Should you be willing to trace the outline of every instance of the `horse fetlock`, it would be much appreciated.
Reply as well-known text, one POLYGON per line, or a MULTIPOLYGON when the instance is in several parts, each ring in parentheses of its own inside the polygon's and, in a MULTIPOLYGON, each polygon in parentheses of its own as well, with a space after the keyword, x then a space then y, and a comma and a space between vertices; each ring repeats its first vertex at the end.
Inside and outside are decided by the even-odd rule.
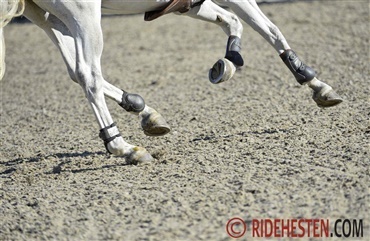
POLYGON ((231 61, 234 65, 238 66, 242 66, 244 65, 244 61, 240 53, 241 49, 241 40, 239 37, 235 36, 230 36, 228 40, 226 51, 225 58, 231 61))
POLYGON ((155 110, 149 107, 147 107, 144 111, 139 114, 141 118, 141 126, 143 130, 145 135, 150 136, 161 136, 165 135, 171 131, 170 127, 167 123, 165 119, 155 110))
POLYGON ((315 78, 316 74, 316 72, 310 67, 304 64, 298 57, 294 51, 289 49, 289 50, 284 51, 280 56, 283 61, 292 73, 296 79, 301 85, 315 78))
POLYGON ((125 145, 123 145, 124 142, 122 137, 118 137, 113 140, 107 143, 104 143, 106 148, 107 152, 115 156, 124 156, 129 154, 130 153, 128 147, 127 149, 125 145))
POLYGON ((147 152, 145 148, 136 146, 132 146, 124 141, 120 134, 115 134, 114 127, 105 129, 100 132, 100 136, 104 141, 105 146, 107 151, 115 156, 126 158, 125 159, 128 164, 144 164, 153 161, 153 157, 147 152))
POLYGON ((136 94, 126 93, 128 92, 123 91, 122 99, 121 103, 118 104, 127 111, 129 112, 133 112, 138 113, 142 111, 145 107, 145 102, 143 98, 140 95, 136 94))

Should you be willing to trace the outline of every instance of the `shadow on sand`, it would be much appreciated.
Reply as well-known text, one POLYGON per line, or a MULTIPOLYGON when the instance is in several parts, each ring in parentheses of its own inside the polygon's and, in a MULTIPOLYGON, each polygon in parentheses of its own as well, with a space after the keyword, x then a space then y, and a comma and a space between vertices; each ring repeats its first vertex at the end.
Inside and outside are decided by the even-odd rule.
POLYGON ((63 170, 63 166, 72 162, 68 158, 82 157, 83 158, 94 156, 98 156, 105 157, 108 153, 100 151, 98 152, 92 152, 84 151, 86 152, 66 153, 57 153, 45 155, 41 154, 37 154, 35 157, 18 158, 4 162, 0 162, 0 167, 2 167, 6 170, 0 172, 0 177, 3 175, 7 175, 17 171, 17 166, 21 164, 28 163, 35 163, 40 162, 48 158, 53 157, 58 159, 61 161, 55 166, 54 166, 52 170, 45 173, 50 174, 56 174, 65 171, 76 173, 91 171, 118 166, 124 166, 128 165, 125 161, 121 164, 115 164, 105 165, 97 167, 68 170, 63 170))

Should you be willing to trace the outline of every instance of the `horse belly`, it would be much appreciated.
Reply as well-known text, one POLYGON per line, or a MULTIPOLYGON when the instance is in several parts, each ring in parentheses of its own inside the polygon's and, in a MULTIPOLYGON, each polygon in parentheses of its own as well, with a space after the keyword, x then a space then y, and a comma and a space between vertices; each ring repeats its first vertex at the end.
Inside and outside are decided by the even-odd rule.
POLYGON ((160 9, 164 6, 166 6, 169 0, 164 1, 152 0, 102 0, 102 13, 105 14, 133 14, 144 13, 150 11, 158 10, 160 9))

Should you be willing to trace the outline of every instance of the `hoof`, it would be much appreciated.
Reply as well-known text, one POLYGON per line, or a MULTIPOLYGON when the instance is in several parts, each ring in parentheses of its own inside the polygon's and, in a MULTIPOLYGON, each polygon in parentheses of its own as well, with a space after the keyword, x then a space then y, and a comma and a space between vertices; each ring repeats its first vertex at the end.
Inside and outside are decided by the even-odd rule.
POLYGON ((235 74, 236 68, 234 64, 232 62, 225 58, 218 60, 209 71, 209 79, 211 83, 216 84, 226 81, 230 80, 233 76, 235 74))
POLYGON ((141 125, 145 135, 150 136, 161 136, 165 135, 171 131, 170 127, 165 120, 158 112, 154 111, 142 118, 141 125))
POLYGON ((325 87, 318 91, 314 92, 312 97, 315 102, 316 102, 318 106, 323 108, 335 106, 343 102, 343 99, 330 87, 325 87))
POLYGON ((141 165, 147 164, 151 163, 154 159, 146 150, 145 148, 141 147, 134 147, 132 152, 128 155, 125 158, 128 164, 141 165))

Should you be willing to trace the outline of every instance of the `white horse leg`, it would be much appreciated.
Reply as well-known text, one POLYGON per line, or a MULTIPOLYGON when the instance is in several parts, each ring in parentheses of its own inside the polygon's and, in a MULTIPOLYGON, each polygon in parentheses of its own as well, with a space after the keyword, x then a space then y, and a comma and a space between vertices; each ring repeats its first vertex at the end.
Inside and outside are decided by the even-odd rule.
MULTIPOLYGON (((139 112, 130 112, 139 116, 142 128, 145 134, 149 136, 162 136, 170 132, 170 127, 167 123, 165 119, 154 109, 147 105, 145 105, 144 109, 139 112)), ((106 96, 116 101, 121 106, 125 98, 127 98, 126 92, 107 82, 104 82, 104 91, 106 96)))
POLYGON ((229 0, 225 1, 221 0, 216 0, 221 4, 229 7, 241 18, 255 30, 273 46, 296 79, 301 84, 307 84, 314 91, 313 98, 319 107, 328 107, 336 105, 343 101, 337 93, 328 85, 317 79, 315 71, 311 68, 305 65, 291 49, 285 38, 277 27, 262 13, 255 0, 229 0))
MULTIPOLYGON (((75 53, 75 57, 76 63, 68 67, 74 73, 71 77, 75 79, 82 87, 96 117, 98 123, 101 129, 99 135, 104 141, 107 150, 111 153, 117 156, 123 156, 130 163, 141 163, 151 161, 153 158, 144 148, 131 145, 125 142, 121 136, 111 117, 105 102, 104 95, 104 81, 101 70, 100 59, 103 47, 102 33, 100 25, 100 4, 96 2, 91 2, 78 3, 71 1, 54 3, 41 1, 35 3, 41 5, 43 8, 52 13, 60 19, 59 23, 63 22, 63 26, 60 26, 52 30, 53 33, 61 33, 59 30, 67 28, 74 41, 75 49, 72 53, 75 53)), ((49 22, 45 19, 39 23, 40 19, 34 16, 33 20, 41 27, 50 34, 50 26, 57 24, 57 22, 49 22)), ((58 45, 62 35, 69 36, 64 34, 55 34, 53 41, 57 40, 58 45)), ((59 49, 65 54, 70 51, 63 47, 59 49)), ((29 12, 26 16, 32 16, 29 12)), ((68 38, 63 37, 64 41, 68 38)))
POLYGON ((202 20, 214 23, 220 26, 227 35, 229 36, 227 44, 225 58, 218 60, 210 70, 209 73, 209 78, 211 82, 215 84, 223 82, 228 80, 232 78, 235 72, 237 67, 243 66, 244 62, 242 56, 240 55, 241 47, 241 38, 243 31, 243 27, 241 23, 236 15, 227 11, 214 3, 210 0, 205 0, 201 5, 194 7, 183 15, 202 20))
POLYGON ((233 11, 256 31, 271 44, 278 53, 281 54, 286 50, 290 48, 286 40, 280 31, 262 12, 254 0, 216 0, 219 4, 230 7, 233 11))
MULTIPOLYGON (((27 2, 27 7, 24 13, 24 15, 34 23, 43 29, 58 48, 62 55, 67 67, 70 76, 73 81, 77 82, 76 71, 76 57, 75 42, 67 27, 58 18, 51 14, 47 13, 32 2, 27 2)), ((164 135, 170 132, 170 127, 162 116, 154 109, 146 105, 145 108, 140 112, 130 112, 138 115, 140 118, 142 128, 145 134, 151 136, 159 136, 164 135)), ((104 80, 104 86, 103 91, 106 96, 114 100, 120 105, 125 92, 115 86, 104 80)))
POLYGON ((5 41, 4 36, 3 29, 4 28, 0 27, 0 81, 1 81, 5 74, 6 69, 5 58, 5 41))
POLYGON ((25 5, 26 6, 23 15, 27 18, 33 23, 45 31, 48 36, 57 47, 61 53, 71 79, 77 83, 76 71, 76 59, 75 42, 73 37, 69 30, 62 21, 55 16, 45 11, 38 6, 32 1, 26 0, 25 5))

